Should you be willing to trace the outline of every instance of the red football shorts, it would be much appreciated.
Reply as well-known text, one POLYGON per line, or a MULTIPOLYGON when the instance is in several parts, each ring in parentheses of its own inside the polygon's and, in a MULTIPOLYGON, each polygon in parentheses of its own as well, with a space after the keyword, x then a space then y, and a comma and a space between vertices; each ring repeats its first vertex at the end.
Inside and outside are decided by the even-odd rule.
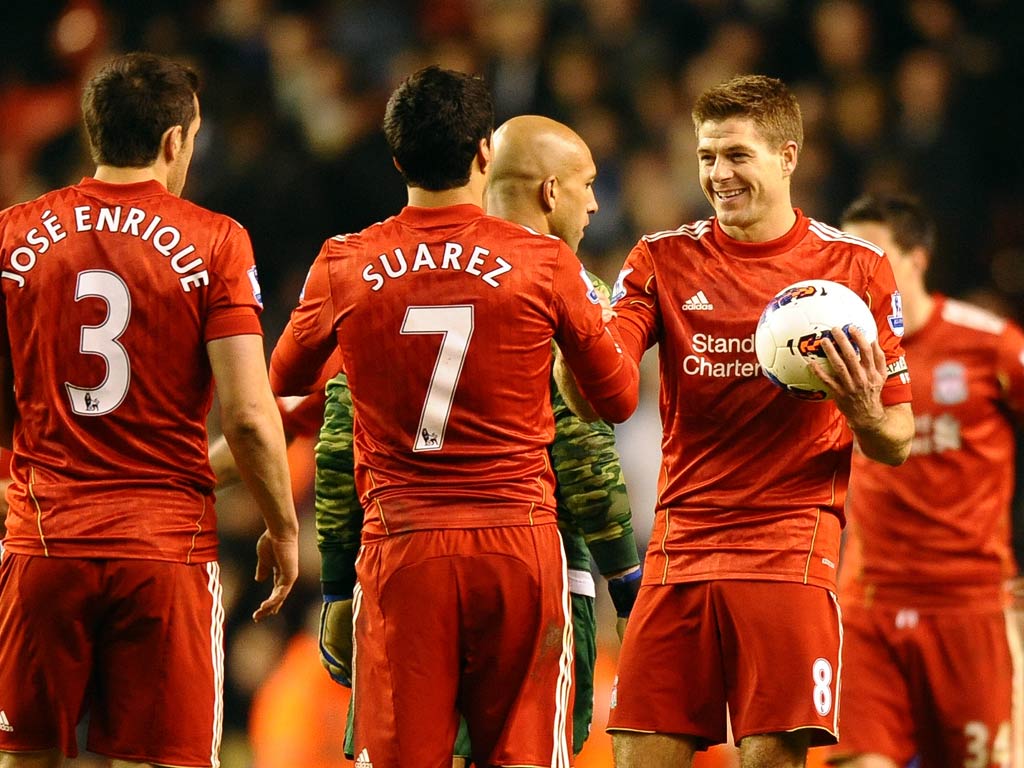
POLYGON ((380 768, 450 768, 460 711, 467 719, 476 765, 567 767, 571 765, 572 695, 572 633, 565 561, 556 524, 536 526, 416 531, 364 544, 357 565, 358 585, 354 602, 354 722, 356 762, 380 768))
POLYGON ((1005 768, 1024 764, 1010 761, 1016 735, 1012 726, 1012 701, 1015 687, 1020 692, 1020 642, 1002 610, 938 609, 927 610, 850 604, 844 606, 845 640, 842 739, 829 753, 834 759, 861 753, 878 753, 904 765, 919 753, 921 768, 962 768, 966 766, 1005 768))
POLYGON ((89 712, 88 750, 121 760, 183 766, 217 766, 222 722, 223 650, 221 588, 217 563, 195 565, 139 560, 89 560, 27 556, 6 552, 0 564, 0 684, 0 751, 28 751, 60 748, 68 757, 77 755, 75 728, 82 716, 89 712))
POLYGON ((696 738, 701 749, 726 740, 726 705, 736 741, 752 735, 812 729, 812 744, 833 744, 838 734, 838 693, 840 686, 841 621, 834 595, 824 588, 787 582, 719 581, 643 586, 630 617, 619 660, 616 686, 612 696, 608 730, 688 735, 696 738))

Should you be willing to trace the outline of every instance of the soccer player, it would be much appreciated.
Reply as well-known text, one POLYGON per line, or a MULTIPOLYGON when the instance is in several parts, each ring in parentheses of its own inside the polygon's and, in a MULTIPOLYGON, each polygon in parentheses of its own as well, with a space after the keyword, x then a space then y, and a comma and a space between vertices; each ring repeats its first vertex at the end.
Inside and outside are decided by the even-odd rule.
POLYGON ((572 643, 566 570, 556 523, 553 474, 547 449, 554 433, 550 402, 551 340, 557 340, 587 399, 604 418, 619 422, 633 413, 638 395, 637 366, 620 353, 613 324, 605 325, 595 290, 565 242, 484 214, 481 205, 491 163, 492 103, 481 79, 433 66, 408 77, 389 98, 383 127, 396 164, 407 182, 409 205, 398 215, 359 233, 335 237, 326 242, 310 271, 301 300, 274 351, 271 378, 278 395, 308 392, 333 349, 340 348, 354 406, 355 477, 365 515, 353 601, 356 759, 378 767, 448 764, 461 710, 468 722, 476 762, 486 765, 569 766, 572 643))
POLYGON ((925 278, 935 243, 935 225, 920 203, 909 196, 865 197, 853 202, 843 214, 842 228, 881 247, 891 260, 903 301, 906 332, 904 346, 912 373, 916 431, 909 460, 896 472, 855 453, 850 483, 848 539, 839 576, 844 625, 843 736, 831 752, 833 764, 863 768, 899 768, 919 754, 921 768, 951 768, 1020 765, 1019 751, 1011 764, 1012 647, 1020 646, 1005 613, 1005 581, 1016 572, 1010 542, 1010 506, 1014 483, 1015 429, 1024 414, 1024 335, 1017 326, 982 309, 927 291, 925 278))
MULTIPOLYGON (((605 578, 618 615, 618 630, 621 637, 639 585, 640 572, 628 501, 611 427, 603 422, 585 423, 568 408, 557 389, 551 389, 556 431, 551 451, 556 478, 558 523, 568 563, 573 620, 575 700, 573 710, 573 748, 578 755, 588 737, 593 713, 593 679, 596 650, 595 586, 590 570, 591 555, 605 578)), ((541 116, 521 116, 508 120, 493 135, 494 158, 487 189, 487 212, 561 238, 575 251, 597 203, 591 187, 597 171, 585 142, 565 125, 541 116)), ((352 407, 344 375, 327 385, 327 410, 317 449, 317 529, 322 558, 324 590, 327 597, 321 618, 321 655, 335 680, 348 681, 352 608, 345 597, 351 592, 363 513, 353 486, 352 407)), ((468 735, 461 729, 454 753, 467 758, 470 754, 468 735)), ((596 289, 608 297, 608 287, 592 276, 596 289)))
POLYGON ((648 347, 659 343, 663 463, 655 523, 645 561, 643 582, 623 643, 609 721, 618 767, 691 766, 694 752, 726 739, 726 707, 744 768, 786 768, 804 765, 809 744, 835 741, 838 715, 840 618, 833 594, 853 436, 868 457, 895 465, 905 460, 914 426, 900 340, 903 322, 892 270, 880 249, 811 219, 791 205, 790 186, 803 136, 798 102, 781 80, 748 74, 707 89, 693 108, 700 182, 716 216, 673 230, 644 236, 628 255, 614 293, 625 353, 637 361, 648 347), (879 325, 879 343, 868 344, 857 329, 850 339, 837 327, 823 344, 835 373, 828 375, 814 362, 833 398, 829 402, 798 401, 770 383, 757 366, 752 338, 763 307, 783 287, 807 278, 825 278, 847 285, 868 303, 879 325))
POLYGON ((180 64, 146 53, 115 57, 88 83, 82 109, 97 168, 94 177, 0 213, 0 274, 4 385, 3 424, 13 425, 12 484, 0 581, 0 766, 56 766, 77 753, 75 726, 84 712, 89 712, 88 748, 122 765, 217 766, 222 717, 223 631, 212 474, 207 457, 206 421, 216 381, 224 430, 268 526, 257 546, 259 579, 274 573, 274 590, 253 615, 256 620, 277 612, 297 576, 297 522, 291 498, 282 429, 268 383, 258 314, 261 308, 251 246, 241 225, 180 199, 200 122, 197 74, 180 64))

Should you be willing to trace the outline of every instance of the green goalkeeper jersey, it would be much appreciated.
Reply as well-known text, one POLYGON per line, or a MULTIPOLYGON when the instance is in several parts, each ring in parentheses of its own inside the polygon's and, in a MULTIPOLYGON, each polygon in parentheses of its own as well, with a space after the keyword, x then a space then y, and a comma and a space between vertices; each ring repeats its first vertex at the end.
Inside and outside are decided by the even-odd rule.
MULTIPOLYGON (((555 419, 555 439, 550 449, 555 472, 558 521, 569 568, 589 571, 591 555, 600 573, 611 574, 629 569, 639 564, 629 505, 612 428, 602 421, 586 423, 573 414, 553 385, 552 402, 555 419)), ((358 552, 363 514, 355 488, 352 427, 353 411, 346 378, 342 373, 327 384, 324 421, 316 448, 316 489, 315 502, 318 543, 321 555, 321 575, 325 594, 349 595, 355 580, 355 559, 358 552)))

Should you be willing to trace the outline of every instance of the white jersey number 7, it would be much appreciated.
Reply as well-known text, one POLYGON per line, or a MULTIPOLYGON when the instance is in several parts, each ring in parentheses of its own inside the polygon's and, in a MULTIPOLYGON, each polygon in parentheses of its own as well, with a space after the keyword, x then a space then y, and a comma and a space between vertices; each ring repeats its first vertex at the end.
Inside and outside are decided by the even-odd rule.
POLYGON ((427 391, 413 444, 413 452, 441 450, 458 383, 474 329, 474 307, 470 305, 442 305, 438 306, 408 306, 401 329, 401 334, 442 334, 442 340, 427 391))

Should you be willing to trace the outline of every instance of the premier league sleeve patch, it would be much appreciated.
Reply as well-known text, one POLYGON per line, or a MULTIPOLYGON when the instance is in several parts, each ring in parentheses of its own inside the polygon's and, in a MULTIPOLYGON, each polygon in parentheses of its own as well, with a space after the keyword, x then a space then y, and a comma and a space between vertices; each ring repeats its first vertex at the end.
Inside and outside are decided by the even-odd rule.
POLYGON ((633 270, 633 268, 623 268, 620 272, 615 282, 612 290, 611 301, 613 305, 626 296, 625 280, 633 270))
POLYGON ((261 287, 258 280, 257 269, 255 265, 246 270, 252 289, 254 298, 262 309, 263 306, 261 291, 261 287))
POLYGON ((891 303, 892 313, 887 316, 888 325, 895 336, 900 337, 904 336, 904 322, 902 308, 902 299, 898 290, 891 293, 891 303))
POLYGON ((593 304, 598 304, 600 300, 597 287, 594 284, 586 270, 585 267, 581 266, 580 276, 586 287, 586 294, 589 301, 593 304))

